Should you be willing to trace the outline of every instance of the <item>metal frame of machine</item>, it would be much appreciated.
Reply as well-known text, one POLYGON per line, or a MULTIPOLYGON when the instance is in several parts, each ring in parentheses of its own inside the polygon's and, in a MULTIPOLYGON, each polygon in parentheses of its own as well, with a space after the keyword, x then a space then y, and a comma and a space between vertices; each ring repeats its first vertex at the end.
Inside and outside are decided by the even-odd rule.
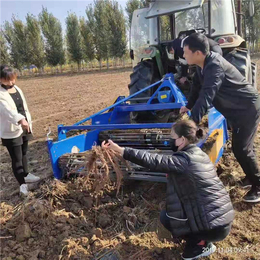
MULTIPOLYGON (((54 142, 51 138, 47 137, 47 143, 53 170, 54 177, 58 179, 62 179, 62 173, 58 166, 59 157, 66 153, 71 153, 73 147, 76 146, 80 152, 83 152, 91 149, 93 145, 101 145, 98 138, 100 131, 118 129, 154 129, 171 128, 172 123, 153 123, 131 124, 130 119, 130 112, 139 111, 152 111, 168 109, 178 109, 185 105, 187 101, 185 97, 176 85, 174 81, 174 75, 171 73, 166 75, 163 79, 127 97, 119 96, 114 104, 70 126, 58 125, 58 140, 54 142), (158 85, 159 86, 152 96, 146 98, 147 102, 146 103, 130 104, 130 101, 140 94, 158 85), (71 137, 67 137, 67 132, 73 130, 88 130, 87 133, 77 135, 71 137), (87 125, 82 125, 82 124, 91 121, 91 124, 87 125)), ((208 126, 209 130, 207 136, 196 145, 202 147, 207 138, 217 131, 220 133, 210 155, 211 160, 215 163, 219 160, 223 153, 224 145, 228 137, 226 121, 224 117, 214 108, 211 108, 208 116, 208 126)), ((156 178, 146 179, 149 180, 158 180, 156 178)), ((167 180, 164 176, 162 181, 167 180)), ((141 179, 139 178, 133 178, 131 179, 141 179)))

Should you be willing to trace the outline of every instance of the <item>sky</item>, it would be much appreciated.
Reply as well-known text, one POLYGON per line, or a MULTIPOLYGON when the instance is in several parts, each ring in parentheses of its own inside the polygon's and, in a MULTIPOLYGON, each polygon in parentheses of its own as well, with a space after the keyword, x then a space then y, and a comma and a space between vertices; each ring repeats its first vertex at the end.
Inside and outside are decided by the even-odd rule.
MULTIPOLYGON (((38 17, 39 14, 42 10, 42 6, 46 7, 48 11, 61 21, 63 31, 65 31, 66 26, 65 22, 68 12, 74 12, 78 17, 82 16, 86 17, 85 12, 86 6, 94 1, 88 0, 74 0, 76 1, 68 0, 53 0, 55 1, 49 0, 45 1, 35 0, 28 1, 18 0, 0 0, 0 6, 1 14, 0 21, 2 26, 5 20, 10 22, 13 14, 18 18, 25 22, 25 18, 28 12, 38 17)), ((124 10, 127 0, 117 0, 124 10)))

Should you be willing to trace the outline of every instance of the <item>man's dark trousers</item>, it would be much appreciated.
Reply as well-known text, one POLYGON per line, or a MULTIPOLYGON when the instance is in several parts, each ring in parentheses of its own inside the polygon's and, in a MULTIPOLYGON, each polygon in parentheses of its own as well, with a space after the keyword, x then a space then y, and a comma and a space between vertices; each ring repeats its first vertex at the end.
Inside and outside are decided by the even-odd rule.
POLYGON ((234 123, 231 122, 232 128, 232 148, 235 156, 237 160, 241 166, 247 177, 249 179, 253 186, 260 186, 260 170, 257 161, 256 155, 254 149, 254 141, 257 131, 258 126, 260 121, 260 109, 253 107, 245 113, 240 114, 236 120, 232 120, 234 123))

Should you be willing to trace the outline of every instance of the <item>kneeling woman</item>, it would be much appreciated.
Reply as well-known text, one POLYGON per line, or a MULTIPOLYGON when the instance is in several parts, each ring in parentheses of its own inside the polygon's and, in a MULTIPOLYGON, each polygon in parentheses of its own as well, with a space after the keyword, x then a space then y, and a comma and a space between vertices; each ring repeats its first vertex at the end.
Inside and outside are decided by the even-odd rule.
POLYGON ((167 187, 166 210, 163 210, 160 217, 162 224, 172 233, 173 237, 178 237, 186 240, 186 245, 182 257, 184 259, 195 259, 202 256, 208 256, 216 250, 216 246, 211 243, 222 240, 229 234, 234 216, 234 210, 229 196, 223 184, 218 177, 214 167, 207 154, 194 144, 198 141, 198 133, 196 125, 193 121, 187 120, 178 122, 172 126, 170 143, 173 151, 173 155, 152 154, 147 151, 120 147, 109 139, 108 144, 102 143, 102 147, 114 150, 120 153, 125 159, 154 171, 167 173, 168 178, 167 187))

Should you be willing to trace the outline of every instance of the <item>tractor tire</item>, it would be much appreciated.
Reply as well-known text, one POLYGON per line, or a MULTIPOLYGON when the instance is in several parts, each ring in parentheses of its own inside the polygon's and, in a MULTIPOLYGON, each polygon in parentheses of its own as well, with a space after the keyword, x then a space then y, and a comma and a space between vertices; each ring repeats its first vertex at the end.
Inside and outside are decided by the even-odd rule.
MULTIPOLYGON (((133 72, 130 76, 130 83, 128 86, 130 95, 131 95, 158 81, 160 80, 158 69, 155 63, 151 60, 145 60, 140 62, 133 68, 133 72)), ((150 111, 146 112, 131 112, 131 122, 135 123, 144 122, 151 122, 155 120, 156 120, 156 116, 151 112, 150 111)), ((154 93, 155 89, 150 89, 142 93, 137 96, 138 98, 145 97, 150 97, 154 93)), ((131 101, 131 104, 144 103, 146 103, 145 99, 144 101, 131 101)))
MULTIPOLYGON (((160 80, 157 69, 155 68, 156 66, 152 60, 144 60, 136 65, 133 69, 133 73, 130 76, 130 83, 128 86, 130 94, 131 95, 154 83, 160 80)), ((152 91, 150 88, 149 90, 144 92, 137 96, 140 97, 149 97, 152 95, 152 91)), ((138 101, 133 102, 138 104, 138 101)), ((139 103, 145 103, 143 102, 139 101, 141 102, 139 103)))
POLYGON ((237 68, 240 72, 246 79, 249 83, 253 85, 256 80, 256 75, 254 80, 253 78, 253 73, 255 74, 256 74, 256 70, 253 72, 252 69, 253 68, 250 57, 249 52, 247 49, 239 49, 237 48, 233 50, 225 55, 224 58, 237 68))

